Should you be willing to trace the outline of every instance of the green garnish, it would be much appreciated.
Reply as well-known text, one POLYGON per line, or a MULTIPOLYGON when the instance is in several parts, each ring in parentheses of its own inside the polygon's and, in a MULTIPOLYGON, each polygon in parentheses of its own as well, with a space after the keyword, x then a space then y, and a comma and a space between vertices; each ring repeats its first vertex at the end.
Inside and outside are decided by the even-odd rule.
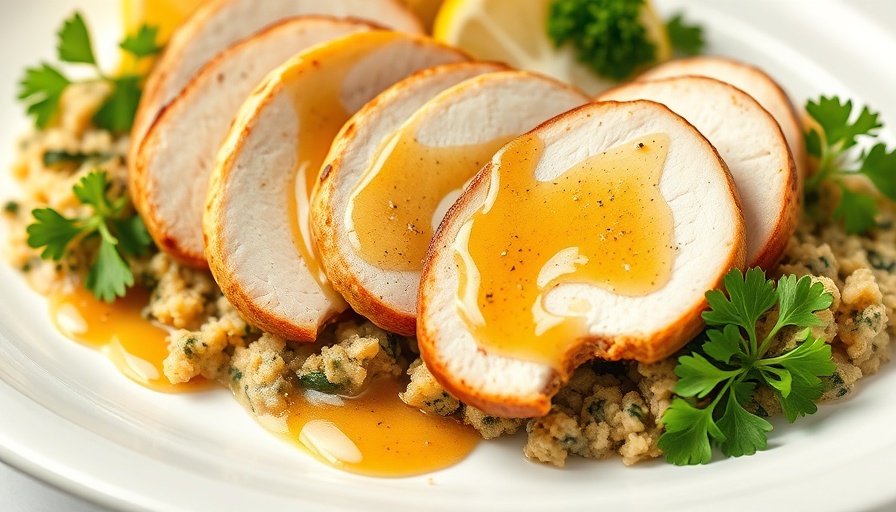
POLYGON ((640 20, 644 0, 557 0, 550 5, 547 32, 557 47, 570 42, 577 51, 579 61, 587 65, 600 76, 620 81, 628 77, 636 70, 656 60, 656 45, 648 39, 646 31, 640 20))
POLYGON ((139 215, 130 215, 127 210, 129 199, 124 196, 113 201, 106 195, 110 185, 105 171, 94 171, 81 179, 72 189, 81 204, 92 207, 93 213, 88 217, 68 218, 51 208, 42 208, 31 211, 35 221, 27 227, 28 245, 33 248, 42 248, 41 258, 60 261, 72 244, 99 237, 100 243, 94 262, 86 278, 85 287, 93 292, 96 297, 108 302, 125 295, 126 289, 134 284, 134 277, 124 258, 145 255, 152 241, 139 215))
POLYGON ((672 47, 675 51, 683 55, 693 56, 701 53, 705 45, 702 26, 687 24, 683 19, 682 13, 678 13, 668 20, 666 26, 667 36, 672 47))
POLYGON ((833 213, 834 220, 843 222, 848 233, 859 234, 877 226, 876 218, 878 210, 874 197, 850 189, 843 178, 853 175, 862 175, 868 178, 882 195, 896 202, 896 150, 888 152, 885 142, 878 142, 869 148, 858 151, 854 150, 861 138, 874 139, 882 127, 878 114, 865 106, 855 115, 852 101, 841 102, 839 97, 822 97, 817 102, 807 101, 806 110, 818 127, 810 127, 805 136, 807 153, 818 160, 818 170, 806 182, 805 188, 808 195, 816 193, 823 182, 828 181, 837 185, 841 192, 840 201, 833 213))
POLYGON ((55 151, 51 150, 44 153, 42 158, 44 166, 49 167, 64 164, 80 165, 89 160, 102 160, 108 158, 111 154, 101 153, 89 153, 61 151, 55 151))
POLYGON ((328 380, 324 372, 320 371, 313 371, 308 373, 300 374, 299 379, 301 384, 304 388, 318 391, 326 393, 332 393, 341 389, 343 387, 338 384, 333 383, 328 380))
MULTIPOLYGON (((649 37, 642 18, 646 0, 554 0, 550 5, 547 24, 547 33, 557 47, 570 43, 576 51, 579 61, 588 66, 599 76, 617 81, 625 80, 637 71, 657 61, 657 46, 649 37)), ((666 28, 670 42, 676 50, 689 55, 697 54, 703 47, 702 30, 698 27, 686 25, 679 14, 670 21, 666 28)))
MULTIPOLYGON (((28 68, 20 84, 18 99, 26 103, 28 114, 32 116, 37 128, 45 128, 58 110, 61 97, 66 88, 74 83, 105 82, 111 86, 111 92, 93 117, 93 122, 100 128, 119 133, 127 132, 133 123, 141 94, 140 83, 144 76, 133 72, 112 76, 105 74, 98 65, 87 26, 79 12, 66 20, 58 33, 57 55, 60 62, 92 66, 96 76, 90 79, 75 81, 68 78, 57 66, 41 63, 38 67, 28 68)), ((157 29, 143 25, 137 34, 128 37, 119 45, 123 50, 131 54, 136 61, 157 54, 161 48, 156 44, 157 29)))
POLYGON ((3 207, 3 212, 10 215, 15 215, 19 213, 20 207, 19 203, 15 201, 10 200, 5 203, 3 207))
POLYGON ((126 37, 119 45, 119 47, 139 59, 153 56, 161 52, 162 48, 157 42, 158 31, 158 27, 151 27, 144 24, 139 28, 137 33, 126 37))
POLYGON ((759 387, 769 387, 777 397, 787 419, 792 423, 797 417, 817 412, 815 402, 826 389, 821 377, 830 377, 837 368, 831 359, 831 347, 822 339, 813 337, 809 328, 823 323, 814 313, 830 306, 833 300, 821 283, 813 283, 809 277, 784 276, 776 283, 766 279, 763 270, 755 268, 742 275, 739 270, 733 270, 724 277, 725 294, 717 289, 706 294, 710 309, 702 315, 707 324, 706 340, 699 349, 680 357, 675 372, 680 378, 674 389, 677 396, 662 418, 666 431, 657 442, 668 462, 678 465, 704 464, 711 460, 711 444, 716 445, 725 456, 749 455, 767 447, 767 433, 773 429, 770 422, 744 408, 759 387), (790 326, 802 329, 798 337, 803 341, 796 348, 768 358, 772 342, 781 329, 790 326), (760 339, 757 333, 757 322, 777 304, 778 318, 773 328, 760 339))

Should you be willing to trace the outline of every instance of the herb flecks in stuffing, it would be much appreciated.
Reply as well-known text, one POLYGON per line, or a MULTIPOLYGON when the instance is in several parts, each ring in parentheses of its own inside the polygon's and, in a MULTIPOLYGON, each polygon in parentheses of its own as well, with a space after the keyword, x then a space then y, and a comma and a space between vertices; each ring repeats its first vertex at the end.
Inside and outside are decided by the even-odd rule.
POLYGON ((705 343, 690 354, 681 356, 674 372, 681 378, 675 386, 676 397, 663 417, 666 430, 658 442, 668 461, 678 465, 703 464, 711 460, 711 444, 717 445, 725 456, 749 455, 767 447, 767 433, 773 429, 769 422, 744 407, 759 387, 772 389, 789 421, 816 412, 815 402, 827 390, 823 378, 830 377, 836 370, 830 346, 822 339, 812 336, 809 328, 823 323, 814 313, 830 307, 832 298, 821 283, 815 283, 808 277, 784 276, 776 283, 766 279, 762 269, 748 270, 745 276, 736 269, 724 277, 725 294, 718 290, 708 292, 706 296, 711 309, 702 315, 708 326, 705 343), (785 327, 800 329, 801 344, 771 358, 769 352, 773 339, 785 327), (777 306, 778 318, 770 331, 761 338, 757 333, 757 324, 762 316, 777 306))
POLYGON ((335 393, 341 390, 343 386, 337 383, 330 382, 323 371, 314 371, 299 375, 300 382, 304 388, 327 393, 335 393))
MULTIPOLYGON (((134 72, 126 72, 116 75, 109 75, 103 72, 97 61, 88 29, 81 15, 77 13, 66 20, 58 33, 57 55, 61 63, 90 66, 95 72, 95 77, 78 82, 106 82, 112 90, 93 117, 94 124, 100 128, 117 133, 127 132, 133 123, 141 93, 140 84, 145 75, 134 72)), ((42 63, 38 66, 26 69, 25 75, 20 82, 19 100, 23 100, 38 129, 45 128, 56 114, 64 91, 75 82, 66 76, 59 66, 42 63)), ((156 42, 157 29, 143 25, 136 34, 127 37, 120 45, 121 49, 134 57, 135 62, 159 53, 160 48, 156 42)))
POLYGON ((818 168, 806 183, 807 198, 816 195, 822 183, 828 181, 837 185, 841 195, 833 216, 834 220, 843 222, 848 233, 853 234, 863 233, 877 226, 878 208, 874 197, 850 187, 845 179, 851 176, 864 176, 872 182, 879 192, 891 200, 896 200, 896 150, 888 152, 885 142, 878 142, 859 151, 855 148, 864 138, 873 141, 882 127, 878 114, 863 106, 856 114, 851 100, 843 101, 838 97, 822 97, 817 101, 808 101, 805 109, 816 125, 810 126, 805 136, 808 155, 818 160, 818 168))
POLYGON ((68 165, 79 166, 88 161, 101 161, 111 157, 112 155, 104 153, 94 152, 90 153, 76 152, 72 152, 61 150, 45 151, 42 158, 43 163, 46 167, 50 167, 60 165, 68 165))
POLYGON ((113 201, 107 195, 110 184, 105 172, 94 171, 81 179, 73 188, 74 194, 81 203, 92 210, 91 214, 83 217, 67 218, 51 208, 43 208, 32 210, 35 222, 27 227, 28 245, 33 248, 42 248, 41 258, 60 261, 73 243, 82 243, 99 238, 99 246, 92 266, 86 278, 85 287, 92 291, 96 297, 109 302, 125 294, 127 288, 134 284, 134 276, 125 258, 145 255, 152 241, 140 217, 131 213, 128 208, 129 201, 126 195, 113 201))

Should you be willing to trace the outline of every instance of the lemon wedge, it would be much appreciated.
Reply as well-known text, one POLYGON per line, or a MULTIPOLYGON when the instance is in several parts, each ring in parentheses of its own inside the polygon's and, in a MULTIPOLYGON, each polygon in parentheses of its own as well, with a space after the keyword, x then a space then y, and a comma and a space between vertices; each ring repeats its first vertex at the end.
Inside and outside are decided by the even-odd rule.
MULTIPOLYGON (((434 37, 438 40, 457 47, 479 59, 504 62, 517 68, 543 73, 576 86, 592 94, 612 86, 613 82, 599 77, 586 66, 578 62, 575 50, 569 44, 557 49, 547 34, 547 19, 551 0, 446 0, 435 19, 434 37)), ((663 21, 654 10, 650 0, 645 0, 640 20, 644 26, 648 37, 656 46, 657 63, 667 60, 671 57, 671 49, 663 21)))
POLYGON ((143 24, 159 27, 158 42, 163 45, 173 32, 204 0, 122 0, 122 11, 125 33, 130 34, 135 33, 143 24))
MULTIPOLYGON (((156 43, 163 45, 168 41, 171 35, 205 0, 122 0, 122 6, 123 32, 125 36, 136 34, 143 25, 158 28, 156 43)), ((122 52, 119 66, 122 71, 145 73, 151 70, 154 59, 145 59, 139 62, 127 52, 122 52)))
POLYGON ((432 31, 434 21, 439 10, 442 5, 444 0, 401 0, 402 3, 418 16, 423 23, 428 32, 432 31))

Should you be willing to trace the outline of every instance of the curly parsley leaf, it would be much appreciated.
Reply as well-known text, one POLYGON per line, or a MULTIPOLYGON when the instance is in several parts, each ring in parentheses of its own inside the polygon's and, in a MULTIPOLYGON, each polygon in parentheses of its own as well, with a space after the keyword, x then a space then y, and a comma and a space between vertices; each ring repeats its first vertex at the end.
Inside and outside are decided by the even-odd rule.
POLYGON ((726 437, 713 419, 712 410, 707 408, 700 409, 681 399, 675 399, 663 415, 664 433, 658 440, 658 447, 664 451, 667 460, 677 465, 691 465, 708 463, 711 459, 711 448, 710 439, 720 442, 724 441, 726 437))
POLYGON ((714 359, 727 365, 736 358, 742 361, 748 359, 748 343, 741 334, 740 329, 735 325, 725 325, 723 329, 711 329, 707 331, 707 336, 710 341, 703 344, 702 349, 704 353, 714 359))
POLYGON ((162 48, 157 44, 158 32, 158 28, 144 25, 140 27, 137 33, 126 37, 120 44, 120 48, 137 58, 142 58, 152 56, 160 52, 162 48))
POLYGON ((555 0, 550 6, 547 31, 557 48, 569 42, 575 49, 581 62, 589 67, 600 76, 619 81, 626 79, 638 69, 655 61, 657 47, 648 37, 645 29, 640 20, 644 0, 555 0))
POLYGON ((60 261, 75 242, 99 237, 99 247, 94 261, 85 279, 85 287, 92 291, 96 297, 109 302, 125 294, 127 288, 134 284, 134 277, 125 259, 145 254, 151 244, 151 240, 139 216, 129 214, 127 208, 128 201, 126 196, 114 201, 107 196, 110 185, 106 172, 94 171, 82 178, 73 188, 74 194, 82 204, 91 208, 92 213, 86 217, 67 218, 51 208, 36 209, 32 213, 35 221, 27 227, 28 238, 27 243, 33 248, 42 248, 41 258, 60 261))
POLYGON ((134 285, 134 277, 129 267, 116 248, 117 243, 103 236, 94 264, 86 277, 85 287, 93 291, 96 297, 107 302, 112 302, 117 297, 123 297, 128 287, 134 285))
POLYGON ((92 206, 103 211, 110 209, 110 204, 106 196, 106 191, 109 184, 105 172, 93 172, 80 179, 73 187, 73 193, 82 203, 92 206))
POLYGON ((886 144, 878 143, 862 156, 861 164, 857 172, 868 177, 880 192, 890 199, 896 201, 896 149, 890 152, 887 152, 886 144))
POLYGON ((817 411, 817 406, 814 402, 823 395, 823 387, 815 386, 799 378, 796 377, 792 380, 790 393, 785 396, 777 392, 778 399, 782 407, 784 413, 789 422, 794 422, 798 417, 813 414, 817 411))
POLYGON ((858 152, 853 149, 864 138, 875 138, 882 127, 878 113, 871 111, 867 106, 860 109, 855 108, 851 100, 843 101, 835 96, 807 102, 806 110, 817 125, 809 128, 804 137, 808 153, 819 161, 817 170, 806 182, 806 198, 816 197, 819 187, 826 181, 833 182, 841 191, 841 198, 833 213, 833 220, 843 223, 848 233, 855 234, 864 232, 875 227, 878 210, 874 197, 851 189, 844 178, 859 175, 867 177, 882 194, 891 200, 896 200, 896 150, 888 152, 885 143, 877 143, 866 151, 858 152))
MULTIPOLYGON (((106 75, 100 68, 96 60, 89 31, 83 17, 77 12, 65 21, 58 33, 57 51, 59 60, 64 63, 91 66, 96 76, 85 80, 72 81, 58 67, 43 63, 36 67, 26 69, 25 75, 21 81, 18 97, 26 106, 28 114, 33 117, 36 128, 45 128, 57 112, 63 92, 73 83, 104 82, 110 85, 111 91, 92 120, 98 127, 118 133, 128 132, 133 122, 140 96, 140 84, 143 76, 125 73, 115 76, 106 75)), ((156 41, 157 29, 143 25, 136 34, 128 37, 121 44, 122 48, 135 56, 137 60, 157 54, 160 48, 156 41)))
POLYGON ((683 55, 691 56, 700 54, 703 50, 705 43, 702 26, 685 23, 682 13, 678 13, 669 19, 666 25, 666 29, 669 41, 675 51, 683 55))
POLYGON ((73 63, 80 63, 94 65, 96 64, 96 59, 93 51, 91 39, 86 25, 80 13, 76 13, 71 17, 63 22, 63 26, 58 33, 58 42, 57 46, 58 56, 62 62, 73 63))
POLYGON ((831 350, 829 345, 822 340, 811 337, 807 330, 804 334, 807 339, 793 350, 778 357, 767 360, 762 363, 764 369, 774 368, 786 373, 789 377, 788 385, 782 388, 776 386, 776 392, 788 421, 793 422, 799 417, 816 412, 817 408, 814 402, 822 396, 825 390, 824 383, 820 377, 832 375, 837 366, 831 361, 831 350))
POLYGON ((839 184, 841 195, 840 200, 832 215, 834 221, 842 221, 847 232, 853 234, 863 233, 877 226, 877 219, 878 208, 874 198, 851 190, 843 183, 839 184))
MULTIPOLYGON (((860 113, 854 120, 850 121, 853 116, 853 104, 850 99, 844 103, 837 97, 822 97, 816 102, 809 100, 806 105, 806 111, 819 125, 821 132, 816 131, 813 127, 810 132, 815 132, 816 140, 821 141, 829 148, 836 148, 840 150, 845 150, 855 145, 859 136, 869 136, 876 135, 877 130, 883 126, 878 120, 879 114, 870 111, 867 107, 863 107, 860 113)), ((823 149, 822 144, 817 144, 818 151, 823 149)), ((812 156, 821 157, 823 153, 817 153, 812 156)), ((813 149, 817 147, 814 143, 813 149)))
POLYGON ((779 310, 779 317, 773 330, 773 334, 785 326, 811 327, 822 325, 822 322, 813 312, 828 308, 832 303, 832 296, 824 292, 824 285, 819 282, 813 282, 809 279, 804 278, 798 279, 795 275, 783 276, 778 282, 777 291, 779 310))
POLYGON ((140 86, 140 77, 124 77, 114 81, 112 92, 94 115, 93 120, 96 125, 117 133, 127 132, 131 127, 134 121, 142 92, 140 86))
POLYGON ((666 32, 658 37, 666 37, 669 43, 677 52, 687 55, 696 55, 702 51, 704 44, 702 28, 685 23, 681 14, 676 15, 667 22, 665 27, 647 27, 644 23, 651 23, 656 15, 649 12, 651 8, 645 0, 552 0, 549 6, 546 29, 548 36, 557 48, 569 43, 575 51, 578 59, 600 77, 616 81, 621 81, 631 77, 634 73, 658 61, 660 45, 650 35, 655 32, 666 32))
POLYGON ((702 399, 720 384, 738 375, 738 371, 727 371, 719 368, 700 354, 695 353, 691 355, 686 355, 679 358, 679 364, 674 370, 679 379, 675 389, 677 393, 683 396, 694 396, 702 399))
POLYGON ((745 407, 760 387, 770 388, 776 395, 789 421, 817 411, 815 402, 824 392, 823 378, 833 374, 837 366, 832 362, 830 345, 811 336, 809 328, 821 323, 814 313, 831 306, 832 298, 820 283, 813 283, 809 277, 784 276, 777 283, 767 280, 760 269, 750 269, 745 275, 734 269, 723 278, 724 292, 717 290, 706 293, 711 310, 703 314, 709 326, 701 351, 681 356, 674 371, 680 378, 674 389, 676 395, 662 420, 666 430, 658 442, 669 462, 680 465, 709 463, 713 443, 727 456, 749 455, 767 447, 767 433, 772 430, 771 424, 745 407), (784 327, 802 328, 798 339, 804 340, 794 348, 770 358, 768 353, 777 334, 784 327), (770 331, 760 337, 755 323, 776 306, 778 310, 778 319, 770 331))
POLYGON ((737 457, 745 455, 751 455, 758 451, 765 450, 767 446, 767 435, 772 429, 772 425, 767 421, 747 411, 737 399, 736 393, 728 393, 724 412, 716 424, 722 432, 727 432, 725 439, 718 442, 721 450, 729 456, 737 457))
POLYGON ((33 117, 37 128, 44 128, 54 116, 58 109, 59 102, 64 91, 71 83, 59 70, 47 64, 42 64, 38 67, 26 69, 25 75, 19 84, 20 90, 17 98, 26 104, 27 113, 33 117))
POLYGON ((76 238, 84 232, 81 219, 67 219, 51 208, 34 209, 32 213, 35 221, 26 228, 28 245, 34 248, 44 248, 40 255, 44 259, 59 260, 64 256, 67 246, 76 238))
POLYGON ((138 214, 130 217, 110 220, 113 230, 117 235, 118 243, 123 253, 132 256, 142 256, 146 255, 153 242, 151 237, 142 219, 138 214))
POLYGON ((722 326, 730 324, 743 328, 754 339, 757 320, 776 303, 777 298, 774 288, 774 282, 766 280, 764 272, 758 268, 748 269, 744 276, 738 272, 729 272, 723 279, 723 286, 727 292, 727 296, 720 290, 709 291, 706 295, 710 310, 703 313, 703 320, 710 326, 722 326))

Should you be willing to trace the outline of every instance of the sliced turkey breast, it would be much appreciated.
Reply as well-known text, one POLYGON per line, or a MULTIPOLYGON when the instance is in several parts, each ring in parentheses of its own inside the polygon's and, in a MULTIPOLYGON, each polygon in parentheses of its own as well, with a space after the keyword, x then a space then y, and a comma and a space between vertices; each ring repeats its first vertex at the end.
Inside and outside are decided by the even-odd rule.
POLYGON ((307 50, 269 74, 240 110, 220 150, 210 180, 203 223, 209 267, 225 295, 251 323, 267 331, 292 340, 314 340, 322 326, 347 308, 343 300, 330 286, 320 268, 308 226, 308 199, 323 161, 334 137, 351 115, 380 92, 414 72, 430 66, 465 60, 467 56, 427 38, 394 32, 374 31, 353 34, 307 50))
POLYGON ((734 86, 711 78, 695 76, 685 76, 625 84, 601 94, 598 99, 623 101, 645 99, 662 103, 694 125, 716 147, 732 173, 742 202, 746 221, 747 245, 747 265, 770 269, 778 262, 796 226, 799 213, 799 181, 794 162, 781 129, 772 116, 752 97, 734 86))
POLYGON ((503 147, 480 172, 449 211, 433 239, 423 271, 418 299, 418 343, 423 359, 438 381, 457 398, 494 415, 519 417, 540 416, 549 412, 551 398, 579 363, 594 357, 652 362, 671 355, 693 337, 703 326, 700 315, 705 306, 705 292, 718 286, 727 270, 744 264, 745 245, 743 217, 729 172, 713 146, 689 123, 658 103, 639 101, 627 103, 607 102, 590 104, 558 116, 503 147))
POLYGON ((548 77, 520 71, 501 71, 471 78, 439 93, 450 84, 428 76, 406 81, 358 113, 335 141, 326 166, 328 171, 312 207, 312 226, 326 272, 335 289, 345 297, 353 309, 384 329, 410 336, 416 332, 417 289, 428 245, 439 222, 462 188, 503 144, 552 117, 589 101, 587 95, 548 77), (424 94, 432 98, 423 105, 424 94))
POLYGON ((158 247, 182 263, 199 268, 208 267, 204 252, 202 220, 209 177, 215 157, 237 111, 252 91, 267 74, 295 54, 316 44, 355 32, 373 29, 371 25, 362 22, 315 16, 304 16, 289 19, 236 44, 218 55, 196 75, 187 87, 160 114, 147 133, 129 172, 129 188, 135 204, 158 247))
MULTIPOLYGON (((508 69, 504 64, 481 62, 458 62, 424 69, 397 83, 383 92, 357 112, 345 125, 335 139, 330 153, 322 168, 327 170, 321 177, 312 199, 310 214, 310 225, 313 238, 318 248, 323 268, 327 273, 328 261, 334 258, 329 254, 342 248, 334 248, 328 243, 332 238, 332 215, 328 206, 337 189, 336 184, 344 182, 339 176, 346 173, 341 170, 343 158, 336 156, 344 154, 345 141, 364 141, 370 144, 370 155, 359 155, 358 158, 366 157, 373 158, 381 140, 385 139, 393 129, 397 128, 421 106, 442 91, 477 75, 508 69), (379 124, 366 121, 372 117, 378 119, 379 124), (339 158, 335 166, 334 158, 339 158)), ((329 283, 344 296, 360 296, 363 292, 359 289, 342 289, 328 276, 329 283)), ((348 302, 360 302, 357 298, 348 302)))
POLYGON ((666 62, 651 69, 639 76, 638 80, 650 80, 680 76, 693 75, 710 77, 730 84, 749 94, 773 116, 780 126, 790 148, 800 175, 803 179, 807 174, 807 157, 802 124, 799 116, 787 94, 777 82, 764 71, 754 66, 725 57, 711 56, 698 56, 666 62))
POLYGON ((128 160, 132 162, 147 130, 161 109, 177 96, 203 66, 219 53, 235 43, 285 18, 302 15, 324 15, 362 19, 390 29, 414 33, 423 33, 422 23, 398 0, 214 0, 205 3, 173 34, 145 86, 132 130, 128 160))

